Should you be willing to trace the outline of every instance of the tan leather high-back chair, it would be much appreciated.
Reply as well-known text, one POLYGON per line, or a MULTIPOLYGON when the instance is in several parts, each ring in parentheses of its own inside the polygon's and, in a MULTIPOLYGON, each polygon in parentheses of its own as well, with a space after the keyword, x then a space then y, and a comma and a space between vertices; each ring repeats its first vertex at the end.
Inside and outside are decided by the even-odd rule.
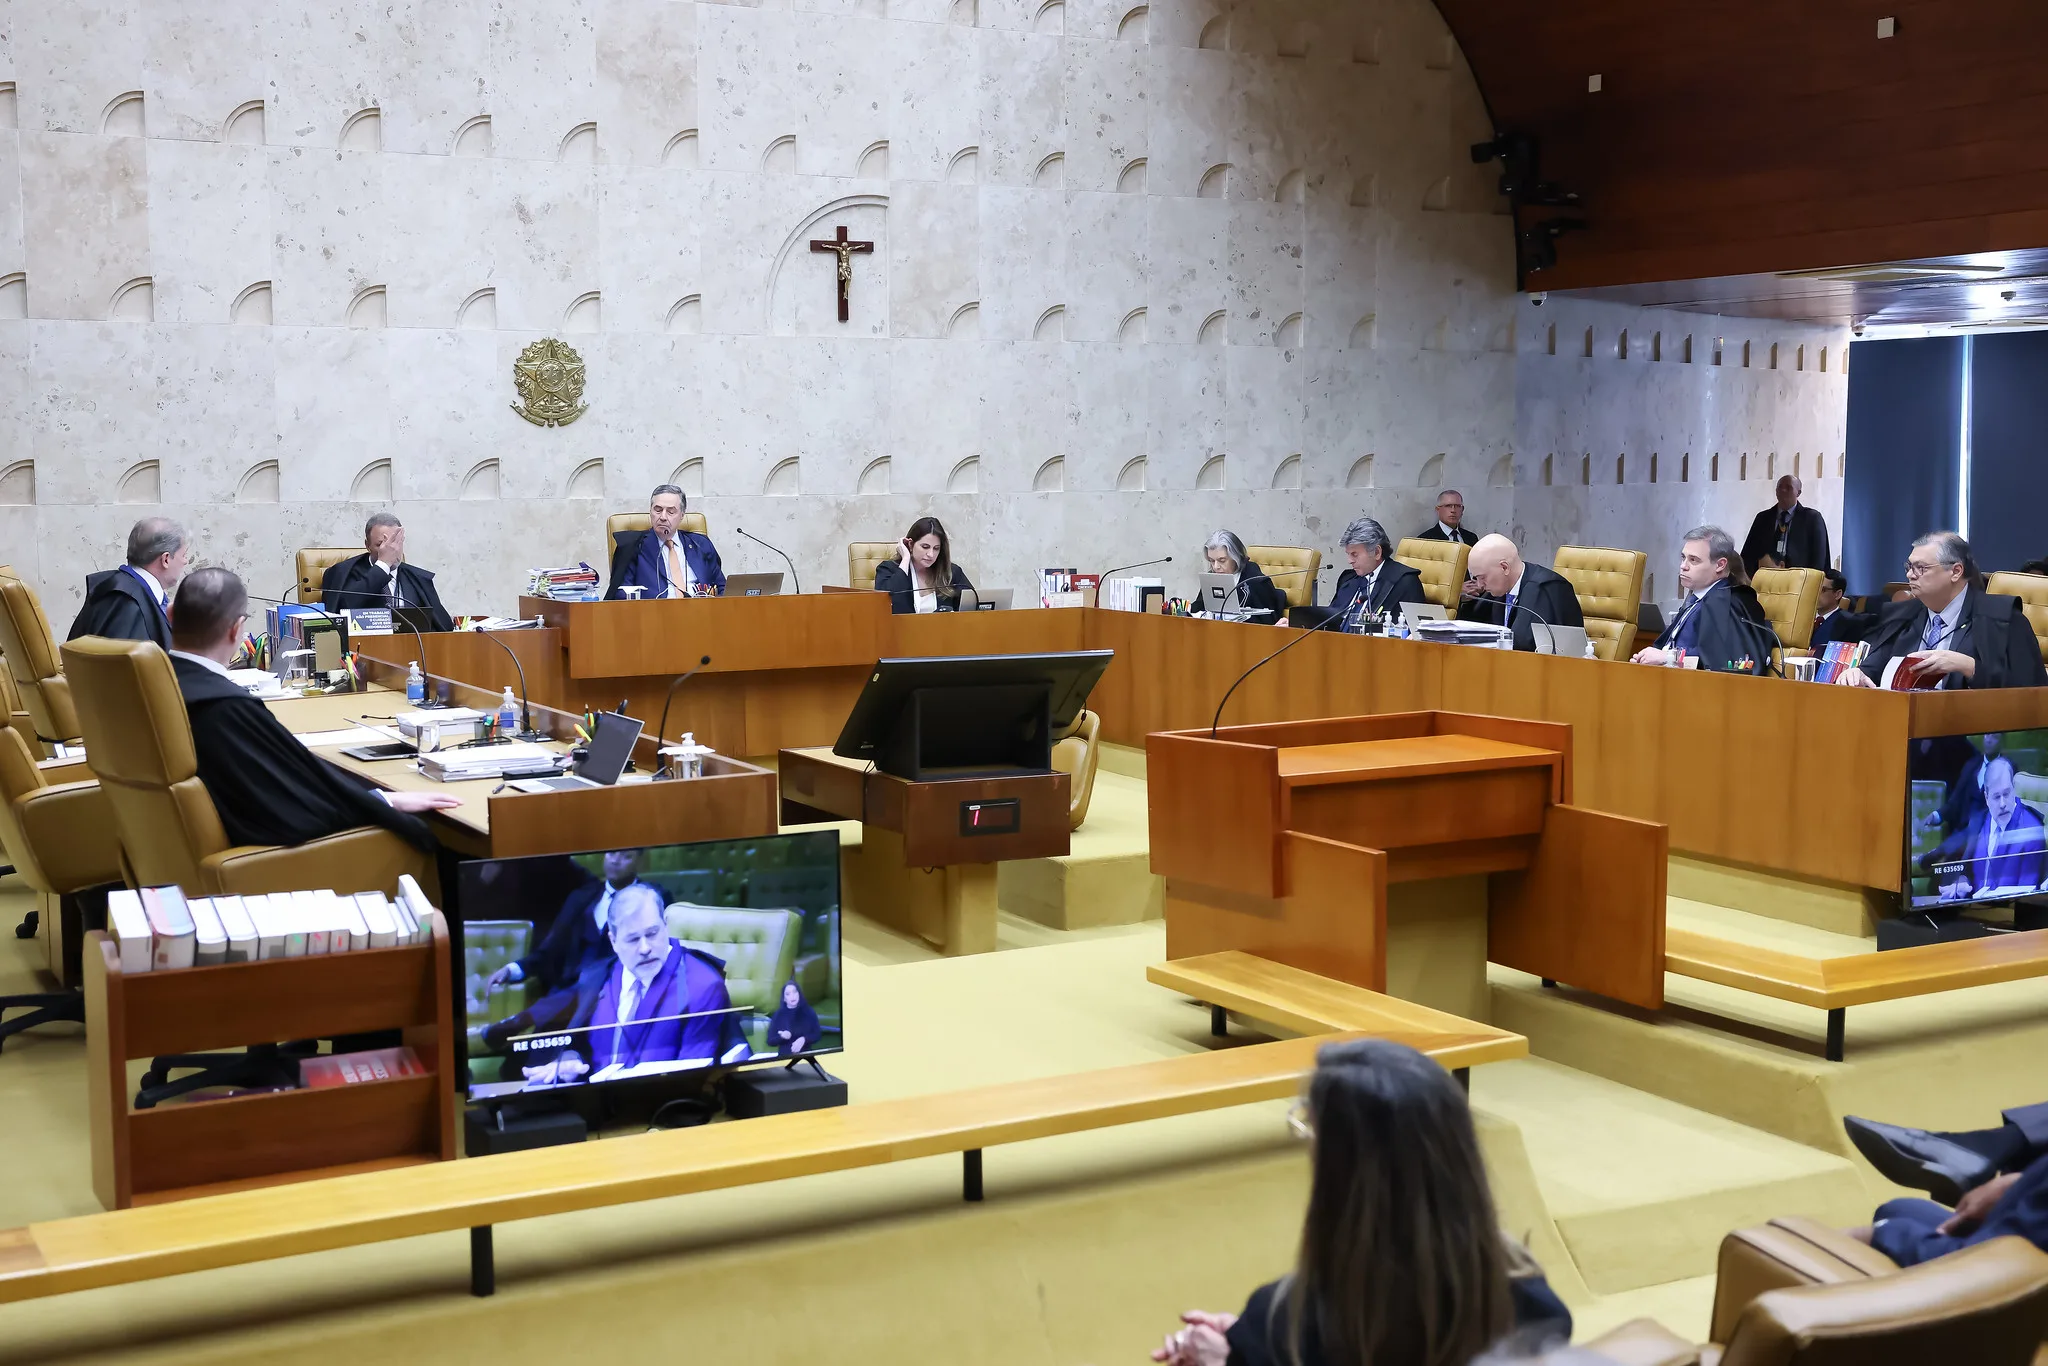
POLYGON ((1768 620, 1786 649, 1801 651, 1808 649, 1818 608, 1818 597, 1824 578, 1822 571, 1810 568, 1790 569, 1768 568, 1758 570, 1752 579, 1752 585, 1768 620))
MULTIPOLYGON (((610 564, 616 543, 615 538, 620 532, 652 530, 651 516, 644 512, 615 514, 608 517, 606 543, 602 558, 597 563, 601 566, 610 564)), ((679 525, 680 530, 708 536, 708 525, 702 512, 686 511, 681 517, 679 525)))
POLYGON ((0 714, 0 724, 18 733, 33 753, 42 753, 33 719, 28 712, 10 666, 0 658, 0 714))
POLYGON ((61 898, 122 881, 121 852, 104 796, 82 759, 39 764, 29 742, 13 729, 0 730, 0 842, 15 870, 37 895, 37 913, 49 953, 49 969, 61 982, 72 983, 79 943, 65 944, 61 898))
POLYGON ((319 603, 322 580, 327 570, 334 565, 366 553, 362 547, 308 547, 296 551, 297 592, 299 604, 319 603))
POLYGON ((1990 575, 1986 591, 1991 594, 2011 596, 2019 599, 2025 614, 2033 629, 2044 655, 2048 657, 2048 576, 2002 571, 1990 575))
POLYGON ((90 767, 105 791, 129 879, 137 886, 174 884, 203 896, 314 889, 393 892, 400 873, 412 873, 433 896, 434 860, 386 829, 366 826, 295 846, 230 846, 211 796, 198 776, 192 732, 169 656, 152 643, 87 638, 65 644, 61 653, 76 696, 90 767))
POLYGON ((1070 775, 1070 830, 1080 828, 1086 818, 1098 769, 1100 717, 1092 711, 1084 710, 1077 714, 1073 725, 1055 739, 1052 749, 1052 768, 1070 775))
POLYGON ((0 649, 19 689, 39 740, 45 744, 76 742, 81 733, 77 714, 49 624, 35 590, 20 578, 0 578, 0 649))
POLYGON ((1452 617, 1456 617, 1466 578, 1470 547, 1461 542, 1406 537, 1397 545, 1394 558, 1417 571, 1421 577, 1427 601, 1444 608, 1452 617))
POLYGON ((1605 660, 1628 659, 1633 653, 1647 558, 1644 551, 1601 547, 1562 546, 1554 558, 1553 569, 1571 582, 1597 656, 1605 660))
POLYGON ((882 564, 896 562, 901 543, 896 541, 886 542, 854 542, 848 544, 849 586, 856 590, 873 590, 876 569, 882 564))
POLYGON ((1289 607, 1312 605, 1319 571, 1322 564, 1322 552, 1306 547, 1282 546, 1247 546, 1246 551, 1284 596, 1289 607))

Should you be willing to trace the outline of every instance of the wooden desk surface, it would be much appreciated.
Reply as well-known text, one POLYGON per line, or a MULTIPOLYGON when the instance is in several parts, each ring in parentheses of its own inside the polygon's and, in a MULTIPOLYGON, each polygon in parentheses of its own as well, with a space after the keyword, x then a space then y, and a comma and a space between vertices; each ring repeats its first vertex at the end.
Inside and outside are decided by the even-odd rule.
POLYGON ((1279 776, 1291 785, 1301 786, 1363 778, 1418 777, 1449 773, 1520 767, 1545 767, 1556 763, 1558 752, 1479 736, 1452 734, 1283 748, 1278 753, 1279 776))
MULTIPOLYGON (((488 841, 490 832, 489 795, 497 779, 444 783, 422 776, 415 760, 365 762, 342 756, 341 749, 356 747, 352 744, 314 747, 313 754, 383 790, 433 792, 456 797, 462 804, 451 810, 433 813, 432 821, 445 821, 479 840, 488 841)), ((401 692, 374 687, 367 692, 267 701, 271 711, 294 735, 353 729, 352 720, 387 729, 395 740, 397 729, 386 719, 409 706, 401 692)), ((361 744, 381 742, 369 730, 361 730, 361 744)), ((562 745, 548 745, 559 752, 562 745)))

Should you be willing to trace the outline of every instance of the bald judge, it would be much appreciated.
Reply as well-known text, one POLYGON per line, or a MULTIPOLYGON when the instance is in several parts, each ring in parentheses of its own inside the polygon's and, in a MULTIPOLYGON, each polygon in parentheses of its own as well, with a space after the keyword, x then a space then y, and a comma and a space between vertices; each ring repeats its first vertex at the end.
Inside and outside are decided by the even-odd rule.
POLYGON ((1481 537, 1469 554, 1468 574, 1480 593, 1460 606, 1460 617, 1506 626, 1511 630, 1514 650, 1532 652, 1535 648, 1533 624, 1584 627, 1584 618, 1574 589, 1567 579, 1544 566, 1526 563, 1513 541, 1496 533, 1481 537))

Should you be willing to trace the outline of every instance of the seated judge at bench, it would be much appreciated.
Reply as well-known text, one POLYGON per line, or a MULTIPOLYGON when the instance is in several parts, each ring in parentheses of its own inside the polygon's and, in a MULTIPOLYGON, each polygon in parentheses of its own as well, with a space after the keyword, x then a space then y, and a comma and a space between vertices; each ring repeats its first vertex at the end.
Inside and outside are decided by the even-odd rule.
POLYGON ((626 588, 637 587, 645 600, 722 594, 726 581, 719 556, 708 536, 680 529, 687 499, 678 486, 667 484, 655 487, 649 501, 650 530, 616 532, 606 599, 627 598, 626 588))
POLYGON ((1938 676, 1936 686, 1947 690, 2048 686, 2039 644, 2019 599, 1985 593, 1977 584, 1976 569, 1968 543, 1954 531, 1938 531, 1915 540, 1906 565, 1907 599, 1885 605, 1866 637, 1871 649, 1861 670, 1845 670, 1835 681, 1848 686, 1879 686, 1891 661, 1907 660, 1925 676, 1938 676))
POLYGON ((1688 532, 1681 546, 1679 581, 1686 598, 1656 642, 1633 655, 1634 663, 1670 665, 1679 653, 1698 658, 1700 670, 1762 675, 1776 643, 1754 590, 1750 586, 1730 536, 1718 526, 1700 526, 1688 532))
POLYGON ((1517 547, 1506 537, 1496 533, 1483 536, 1469 553, 1468 574, 1481 593, 1474 606, 1460 608, 1460 617, 1510 628, 1515 651, 1534 652, 1533 623, 1584 628, 1583 614, 1570 580, 1543 566, 1525 563, 1517 547))
POLYGON ((722 961, 669 938, 661 896, 654 888, 636 884, 614 897, 609 934, 614 959, 608 967, 587 972, 578 986, 578 1002, 567 1029, 574 1035, 568 1046, 550 1057, 532 1056, 521 1069, 530 1085, 567 1085, 608 1068, 666 1070, 661 1064, 724 1064, 746 1060, 752 1053, 737 1012, 732 1011, 722 961))
POLYGON ((1371 517, 1358 517, 1348 525, 1339 540, 1349 564, 1336 583, 1330 605, 1331 614, 1342 618, 1345 631, 1355 631, 1362 620, 1379 618, 1383 612, 1399 617, 1404 604, 1428 602, 1418 570, 1392 558, 1393 548, 1383 526, 1371 517))
POLYGON ((421 609, 428 614, 432 631, 453 631, 453 621, 439 599, 432 572, 405 561, 405 530, 396 515, 385 510, 370 515, 364 527, 365 554, 332 564, 323 575, 321 589, 323 606, 331 612, 384 606, 421 609))
POLYGON ((241 642, 249 601, 239 577, 222 568, 201 568, 183 580, 172 608, 174 627, 172 662, 189 717, 198 775, 212 799, 227 837, 235 845, 296 845, 369 825, 389 830, 425 852, 436 852, 438 844, 416 813, 459 806, 457 797, 437 793, 368 791, 333 769, 280 723, 267 707, 228 676, 227 665, 241 642))
POLYGON ((959 610, 962 591, 974 588, 965 571, 952 561, 949 537, 937 518, 925 517, 917 520, 898 544, 897 560, 876 566, 874 589, 891 594, 893 614, 916 614, 959 610))
POLYGON ((2026 894, 2037 890, 2048 877, 2048 837, 2041 815, 2017 798, 2013 762, 2003 756, 1985 759, 1981 767, 1982 808, 1975 810, 1964 827, 1949 835, 1938 847, 1917 860, 1922 871, 1934 871, 1941 900, 1954 901, 2026 894))
MULTIPOLYGON (((1251 623, 1268 624, 1283 618, 1287 605, 1285 595, 1256 561, 1251 560, 1242 539, 1226 528, 1211 533, 1204 546, 1205 573, 1216 575, 1238 575, 1237 589, 1225 600, 1224 611, 1246 612, 1251 623)), ((1199 613, 1209 616, 1214 605, 1205 598, 1196 603, 1199 613)))
POLYGON ((136 522, 128 535, 125 565, 114 570, 97 572, 87 577, 85 599, 66 639, 94 636, 112 639, 148 640, 167 650, 172 646, 168 612, 171 594, 187 567, 188 549, 183 528, 166 517, 149 517, 136 522))

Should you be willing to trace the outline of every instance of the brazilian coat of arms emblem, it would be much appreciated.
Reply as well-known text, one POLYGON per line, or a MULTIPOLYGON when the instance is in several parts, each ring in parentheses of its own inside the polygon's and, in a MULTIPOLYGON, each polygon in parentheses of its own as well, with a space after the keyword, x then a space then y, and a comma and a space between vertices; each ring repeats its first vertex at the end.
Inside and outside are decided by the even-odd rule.
POLYGON ((553 338, 536 341, 524 348, 514 363, 514 382, 520 401, 510 406, 518 415, 537 426, 556 427, 569 425, 586 412, 589 406, 581 401, 585 382, 585 366, 582 357, 565 342, 553 338))

